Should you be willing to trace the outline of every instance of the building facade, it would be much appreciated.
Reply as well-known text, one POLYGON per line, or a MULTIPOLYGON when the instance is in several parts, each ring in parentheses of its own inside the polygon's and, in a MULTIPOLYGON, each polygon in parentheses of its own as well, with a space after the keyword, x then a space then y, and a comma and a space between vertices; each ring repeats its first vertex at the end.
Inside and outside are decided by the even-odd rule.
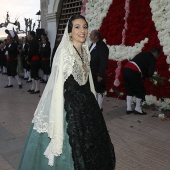
POLYGON ((60 13, 61 9, 62 1, 64 0, 40 0, 41 14, 41 28, 44 28, 47 35, 51 44, 52 49, 54 47, 55 39, 56 39, 57 27, 59 20, 60 13))
POLYGON ((61 38, 64 32, 65 27, 68 20, 72 15, 76 14, 80 14, 82 5, 82 0, 40 0, 41 6, 40 4, 41 10, 41 28, 43 28, 49 39, 52 48, 54 47, 56 39, 61 38))

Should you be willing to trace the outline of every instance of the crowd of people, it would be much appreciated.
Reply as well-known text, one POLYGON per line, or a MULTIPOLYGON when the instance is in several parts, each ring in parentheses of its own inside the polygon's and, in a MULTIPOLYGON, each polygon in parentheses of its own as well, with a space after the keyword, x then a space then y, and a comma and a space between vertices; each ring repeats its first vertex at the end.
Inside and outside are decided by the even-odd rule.
POLYGON ((33 94, 40 93, 40 82, 43 83, 47 83, 51 71, 50 62, 51 50, 50 43, 46 34, 41 35, 41 37, 36 37, 36 33, 34 31, 30 31, 27 37, 23 37, 20 39, 16 39, 14 34, 13 36, 9 31, 6 39, 2 41, 0 41, 0 72, 5 75, 7 75, 8 80, 8 84, 4 87, 7 88, 11 88, 13 87, 12 78, 13 76, 17 81, 18 85, 20 89, 24 86, 22 82, 21 77, 29 83, 30 81, 31 85, 29 90, 28 88, 28 93, 33 94), (20 71, 20 75, 18 75, 18 71, 20 71))

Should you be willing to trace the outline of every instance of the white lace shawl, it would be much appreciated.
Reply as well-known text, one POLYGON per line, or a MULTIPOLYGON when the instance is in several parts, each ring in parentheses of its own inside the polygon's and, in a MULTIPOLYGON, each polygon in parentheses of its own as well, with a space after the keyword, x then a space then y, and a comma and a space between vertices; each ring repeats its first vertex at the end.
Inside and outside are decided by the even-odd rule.
POLYGON ((85 60, 88 69, 87 74, 84 73, 82 67, 82 62, 79 56, 76 54, 72 44, 69 39, 68 31, 68 27, 66 27, 62 40, 56 52, 54 57, 52 71, 47 84, 34 114, 34 117, 32 121, 34 125, 33 129, 39 133, 43 133, 47 132, 49 137, 51 140, 49 144, 44 153, 44 154, 49 160, 48 164, 53 167, 54 161, 54 156, 60 156, 62 153, 63 144, 64 136, 63 125, 65 120, 63 120, 64 104, 64 83, 68 77, 72 74, 74 78, 78 83, 80 85, 84 85, 89 78, 91 90, 96 96, 95 92, 92 78, 89 64, 90 60, 90 55, 87 42, 84 43, 83 48, 86 54, 85 56, 85 60))

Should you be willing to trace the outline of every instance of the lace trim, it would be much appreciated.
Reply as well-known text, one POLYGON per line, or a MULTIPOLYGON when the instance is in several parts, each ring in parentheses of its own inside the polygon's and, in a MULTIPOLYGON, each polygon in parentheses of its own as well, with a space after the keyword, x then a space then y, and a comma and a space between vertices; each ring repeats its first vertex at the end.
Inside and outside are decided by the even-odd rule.
POLYGON ((77 53, 74 53, 74 59, 75 57, 73 68, 72 74, 76 82, 81 86, 86 84, 88 79, 88 76, 90 72, 90 61, 86 52, 84 48, 83 50, 84 57, 84 61, 82 64, 82 61, 80 57, 79 57, 77 53), (84 65, 84 69, 83 67, 84 65))
POLYGON ((52 136, 54 126, 54 122, 48 122, 49 118, 47 114, 45 114, 43 113, 48 111, 45 109, 50 107, 47 107, 47 105, 46 100, 47 102, 49 98, 50 99, 52 95, 52 91, 46 94, 43 95, 45 96, 43 101, 40 101, 39 105, 38 103, 37 109, 34 115, 34 119, 33 117, 32 123, 34 123, 34 125, 33 129, 35 130, 39 133, 41 133, 48 132, 49 136, 52 136))
POLYGON ((65 82, 67 78, 71 75, 73 69, 74 61, 72 57, 67 55, 67 56, 64 57, 63 66, 64 81, 65 82))

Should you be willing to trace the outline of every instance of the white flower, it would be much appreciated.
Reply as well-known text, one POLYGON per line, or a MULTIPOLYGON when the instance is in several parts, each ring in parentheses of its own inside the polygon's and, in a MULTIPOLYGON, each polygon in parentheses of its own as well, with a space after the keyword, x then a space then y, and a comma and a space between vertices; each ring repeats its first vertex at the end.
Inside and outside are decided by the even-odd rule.
MULTIPOLYGON (((170 42, 170 36, 169 32, 170 28, 170 4, 169 0, 152 0, 150 3, 151 10, 152 14, 152 20, 154 21, 156 29, 158 32, 158 37, 160 41, 160 43, 163 47, 163 50, 165 55, 169 56, 170 54, 170 50, 169 46, 170 42)), ((166 63, 170 64, 170 59, 168 59, 170 57, 167 57, 166 63)))
POLYGON ((160 108, 170 108, 170 99, 168 98, 164 98, 163 101, 160 101, 160 108))
POLYGON ((157 75, 157 72, 155 70, 154 75, 157 75))
POLYGON ((107 91, 105 91, 104 93, 105 97, 107 95, 107 91))
POLYGON ((109 8, 112 2, 112 0, 107 0, 106 2, 103 0, 93 0, 94 7, 92 4, 92 1, 90 1, 87 3, 86 4, 86 10, 87 8, 86 15, 87 13, 86 18, 89 24, 89 29, 90 27, 89 32, 90 32, 94 29, 99 29, 103 20, 103 19, 106 15, 109 8), (88 14, 88 18, 87 16, 88 14))
MULTIPOLYGON (((170 63, 170 57, 167 57, 166 61, 169 65, 170 63)), ((169 70, 170 72, 170 69, 169 70)))
POLYGON ((110 92, 114 92, 112 88, 108 91, 110 92))
POLYGON ((157 104, 157 100, 156 96, 150 95, 146 95, 145 98, 147 104, 149 105, 153 104, 157 104))
POLYGON ((122 96, 125 94, 122 92, 119 93, 121 97, 122 96))
POLYGON ((156 85, 157 83, 157 81, 155 80, 153 80, 153 84, 156 85))

